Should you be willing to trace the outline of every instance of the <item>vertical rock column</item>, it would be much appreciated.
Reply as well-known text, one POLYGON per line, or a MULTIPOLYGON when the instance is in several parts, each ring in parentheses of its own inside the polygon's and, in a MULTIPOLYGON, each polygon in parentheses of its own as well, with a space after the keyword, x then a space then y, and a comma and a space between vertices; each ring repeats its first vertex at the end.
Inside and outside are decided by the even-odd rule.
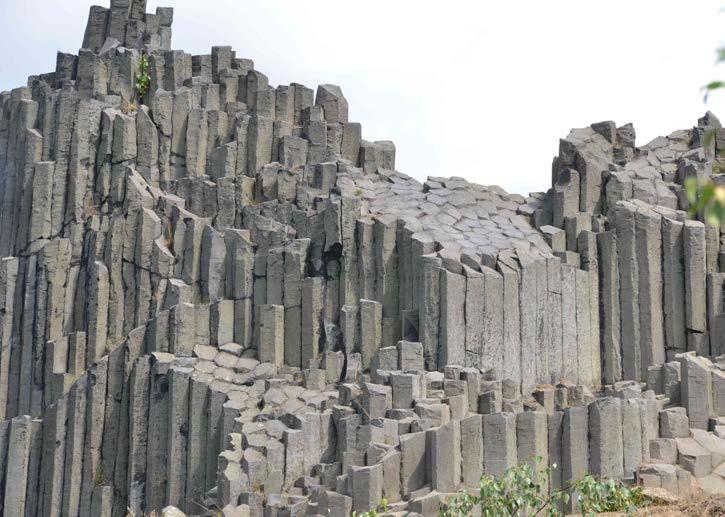
POLYGON ((589 434, 590 438, 589 449, 590 454, 589 463, 589 472, 597 476, 611 478, 620 478, 624 475, 623 453, 622 414, 620 399, 609 397, 603 397, 589 404, 589 434))
POLYGON ((382 344, 382 304, 378 302, 369 300, 360 300, 360 316, 359 320, 360 326, 360 350, 362 358, 362 368, 367 369, 370 367, 382 344))
POLYGON ((441 492, 454 492, 460 483, 461 461, 460 451, 461 444, 460 423, 454 420, 442 426, 427 431, 427 439, 428 445, 432 488, 441 492))
POLYGON ((711 372, 712 364, 708 359, 696 356, 691 353, 685 353, 676 356, 680 364, 681 380, 681 404, 687 411, 691 428, 707 430, 709 421, 712 411, 712 387, 711 372))
POLYGON ((34 374, 35 367, 34 332, 34 323, 35 317, 34 312, 36 304, 37 255, 31 255, 26 262, 25 273, 22 326, 21 335, 21 357, 18 404, 18 413, 23 414, 39 414, 42 397, 41 386, 35 383, 36 378, 34 374), (35 400, 35 408, 32 407, 35 400))
MULTIPOLYGON (((566 486, 580 479, 589 472, 589 414, 586 406, 579 406, 565 409, 563 414, 561 438, 561 465, 562 485, 566 486)), ((571 494, 572 510, 576 510, 576 494, 571 494)))
POLYGON ((625 479, 633 479, 639 467, 643 462, 643 444, 642 419, 640 413, 640 401, 636 399, 625 399, 621 401, 622 419, 623 455, 623 466, 625 479))
POLYGON ((149 413, 150 361, 150 356, 144 355, 136 360, 129 381, 130 386, 129 427, 129 434, 128 441, 129 447, 128 456, 127 483, 129 495, 128 507, 134 512, 141 513, 143 509, 143 499, 146 477, 147 451, 147 425, 149 413))
MULTIPOLYGON (((554 382, 559 381, 562 377, 564 361, 569 359, 563 357, 563 336, 562 313, 562 271, 560 259, 556 257, 547 259, 547 304, 549 308, 546 314, 548 321, 550 340, 548 347, 549 381, 554 382)), ((504 361, 509 360, 504 354, 504 361)))
POLYGON ((301 358, 302 367, 306 368, 311 360, 317 357, 320 352, 320 341, 323 322, 324 296, 324 282, 322 277, 309 277, 304 279, 302 297, 302 323, 301 358))
POLYGON ((254 249, 250 239, 248 233, 238 230, 228 230, 224 234, 227 249, 226 254, 226 297, 234 301, 234 340, 245 349, 252 347, 253 325, 253 295, 254 279, 253 275, 254 261, 254 249))
POLYGON ((41 467, 41 491, 39 495, 40 502, 38 514, 56 517, 62 516, 63 479, 66 444, 67 398, 63 396, 54 404, 47 408, 44 416, 43 433, 43 453, 41 467))
POLYGON ((440 335, 438 355, 438 363, 439 367, 447 365, 463 365, 465 361, 465 331, 466 327, 464 306, 465 304, 466 278, 462 275, 454 273, 446 269, 440 269, 440 301, 441 305, 440 318, 440 335))
POLYGON ((687 348, 686 323, 685 310, 686 306, 685 299, 685 292, 684 247, 683 243, 684 223, 663 217, 662 222, 663 281, 664 321, 665 341, 667 356, 667 360, 672 360, 675 354, 684 352, 687 348))
POLYGON ((563 487, 562 468, 563 468, 562 457, 562 447, 563 421, 564 411, 556 411, 547 415, 548 460, 548 467, 551 469, 549 477, 549 487, 550 493, 554 493, 554 491, 559 490, 563 487))
POLYGON ((641 374, 640 379, 646 379, 649 366, 665 363, 665 343, 663 330, 662 281, 662 225, 661 216, 650 210, 642 208, 638 210, 635 216, 636 245, 638 266, 640 331, 641 349, 641 374))
POLYGON ((410 224, 406 224, 404 221, 398 220, 396 238, 396 245, 398 261, 397 269, 399 273, 398 297, 401 311, 410 310, 414 307, 413 302, 414 283, 413 250, 413 245, 412 236, 414 232, 410 224))
MULTIPOLYGON (((284 253, 284 285, 285 331, 284 335, 285 343, 285 365, 303 367, 302 360, 302 300, 303 284, 306 270, 307 254, 310 244, 310 239, 298 239, 285 246, 284 253)), ((275 282, 273 277, 268 281, 275 282)))
POLYGON ((259 343, 257 344, 259 360, 263 362, 269 362, 280 366, 284 364, 284 307, 280 305, 263 305, 258 308, 259 319, 259 343))
POLYGON ((600 306, 599 261, 598 246, 596 234, 590 231, 584 231, 579 234, 578 241, 578 247, 581 258, 581 267, 588 273, 590 290, 589 310, 590 314, 590 337, 592 372, 591 386, 598 388, 602 383, 601 329, 600 306))
POLYGON ((37 445, 33 435, 40 432, 39 423, 28 416, 21 416, 13 419, 10 423, 7 444, 7 453, 4 503, 3 512, 7 515, 25 515, 32 500, 37 498, 36 487, 30 483, 29 473, 33 467, 30 463, 32 452, 32 448, 37 445))
POLYGON ((567 264, 561 264, 561 279, 562 317, 561 321, 562 331, 562 353, 563 361, 561 378, 573 382, 577 379, 579 362, 578 358, 577 325, 577 270, 574 266, 567 264))
POLYGON ((114 499, 114 512, 122 512, 126 509, 129 495, 128 490, 127 479, 129 452, 129 408, 131 403, 130 396, 130 377, 135 361, 144 348, 145 340, 145 327, 138 327, 129 334, 122 350, 123 354, 120 402, 118 409, 117 439, 115 453, 115 462, 113 471, 114 499), (123 451, 120 455, 117 451, 123 451))
POLYGON ((373 245, 374 233, 374 224, 369 218, 361 218, 356 221, 356 235, 357 249, 360 250, 358 260, 358 292, 360 298, 373 300, 376 299, 375 283, 376 281, 376 270, 375 257, 373 245))
POLYGON ((592 386, 594 382, 593 346, 591 337, 591 295, 590 276, 587 271, 576 269, 576 294, 575 294, 576 306, 577 348, 578 369, 577 370, 578 383, 583 385, 592 386))
POLYGON ((18 271, 18 260, 14 258, 4 258, 0 263, 0 421, 12 415, 7 415, 9 381, 10 377, 10 365, 13 342, 13 330, 15 299, 15 290, 18 271))
POLYGON ((217 478, 218 463, 217 458, 220 452, 226 449, 226 436, 222 436, 223 432, 222 427, 222 420, 223 406, 227 399, 227 395, 222 386, 216 386, 213 384, 208 387, 208 414, 207 419, 208 429, 206 433, 208 437, 207 446, 207 456, 205 468, 206 485, 205 490, 211 489, 215 485, 217 478))
POLYGON ((485 279, 483 274, 464 265, 463 270, 466 276, 465 305, 465 364, 462 366, 471 367, 477 367, 481 364, 481 360, 483 356, 484 338, 484 333, 485 279))
POLYGON ((521 362, 521 383, 523 392, 529 392, 536 384, 536 368, 537 362, 536 358, 537 348, 536 336, 537 328, 537 305, 532 301, 536 299, 536 264, 528 260, 522 260, 519 302, 520 302, 521 362))
MULTIPOLYGON (((0 238, 0 256, 12 256, 19 225, 19 208, 22 190, 26 158, 32 158, 33 154, 26 156, 26 145, 33 145, 25 139, 31 134, 30 130, 36 126, 38 111, 38 103, 30 99, 30 90, 26 88, 19 88, 12 91, 9 118, 9 130, 3 174, 0 183, 3 187, 0 196, 0 222, 4 229, 0 238)), ((74 93, 72 87, 65 97, 74 93)))
POLYGON ((348 473, 351 483, 353 503, 353 509, 357 511, 362 511, 373 510, 378 507, 382 498, 383 486, 383 464, 377 464, 373 466, 359 467, 350 467, 348 473))
POLYGON ((106 400, 108 358, 106 357, 90 367, 88 371, 88 391, 86 397, 86 431, 84 445, 81 492, 80 499, 80 514, 85 515, 89 514, 92 502, 93 490, 101 476, 101 454, 104 429, 104 420, 106 400))
POLYGON ((547 414, 544 412, 536 412, 530 411, 520 413, 516 415, 516 428, 517 434, 516 438, 518 462, 520 464, 528 463, 540 482, 544 484, 546 492, 549 485, 546 472, 549 463, 548 450, 548 435, 547 414), (537 461, 536 458, 541 458, 541 461, 537 461))
POLYGON ((169 434, 168 427, 170 415, 169 406, 169 382, 167 374, 171 357, 166 354, 155 354, 151 370, 151 376, 149 394, 149 410, 147 436, 147 452, 145 496, 145 511, 150 512, 165 507, 167 491, 167 466, 169 434))
POLYGON ((706 339, 701 335, 707 331, 706 314, 706 251, 705 226, 697 221, 685 221, 684 226, 683 240, 685 272, 685 311, 688 346, 687 350, 694 350, 700 355, 709 355, 709 342, 705 350, 706 339))
POLYGON ((640 345, 641 347, 638 292, 639 286, 638 266, 635 231, 635 214, 636 208, 628 202, 621 202, 616 205, 615 214, 616 239, 618 252, 620 281, 621 337, 623 378, 630 380, 640 380, 642 371, 640 345))
MULTIPOLYGON (((108 325, 108 337, 111 344, 116 345, 120 343, 125 335, 124 331, 125 323, 125 294, 122 269, 123 265, 123 246, 125 230, 125 221, 123 217, 114 216, 109 223, 109 230, 106 245, 104 261, 108 268, 109 274, 108 325)), ((89 350, 90 348, 91 337, 89 332, 89 350)))
POLYGON ((418 285, 419 293, 419 329, 420 339, 424 349, 425 366, 427 370, 436 371, 438 367, 439 314, 440 294, 441 259, 433 255, 423 255, 421 259, 422 278, 418 285))
POLYGON ((355 304, 360 297, 359 292, 359 256, 358 243, 356 237, 356 220, 360 213, 361 200, 355 198, 343 197, 340 202, 341 216, 340 230, 342 243, 342 267, 340 275, 341 282, 340 289, 340 306, 355 304))
POLYGON ((536 347, 535 351, 536 369, 535 379, 537 383, 546 382, 550 381, 549 348, 551 341, 551 333, 549 313, 548 278, 547 258, 537 258, 535 262, 536 288, 536 347))
POLYGON ((226 261, 226 246, 224 241, 224 237, 211 226, 208 226, 203 229, 201 244, 201 270, 200 275, 202 299, 212 303, 217 302, 226 296, 225 287, 226 275, 225 271, 226 261))
POLYGON ((520 385, 521 379, 521 347, 519 289, 519 271, 515 260, 501 261, 497 262, 497 269, 502 276, 503 284, 503 358, 503 378, 510 379, 520 385))
POLYGON ((622 379, 622 365, 620 305, 618 256, 616 236, 614 232, 608 231, 597 235, 599 252, 600 280, 601 317, 602 381, 606 384, 611 384, 622 379))
POLYGON ((109 295, 109 279, 107 267, 101 262, 95 261, 91 269, 90 285, 88 291, 87 319, 88 323, 86 364, 90 365, 101 359, 107 352, 107 347, 109 295))
POLYGON ((213 380, 212 376, 196 371, 191 376, 189 391, 189 407, 188 444, 186 486, 186 509, 188 513, 200 512, 204 509, 200 507, 206 488, 206 467, 208 459, 208 444, 209 440, 207 436, 209 408, 208 384, 213 380))
POLYGON ((108 355, 107 382, 105 410, 103 427, 104 431, 101 452, 102 462, 101 471, 104 476, 99 476, 99 484, 112 483, 119 446, 119 439, 120 419, 123 395, 124 356, 125 351, 123 346, 119 346, 108 355))
POLYGON ((501 301, 504 295, 503 276, 494 270, 483 266, 482 270, 484 278, 483 330, 482 362, 470 366, 485 368, 492 371, 495 378, 500 378, 503 372, 504 355, 503 342, 504 332, 503 323, 504 313, 501 301))
POLYGON ((480 478, 483 473, 483 460, 484 456, 483 445, 483 420, 481 415, 474 414, 464 419, 460 422, 461 443, 461 474, 462 482, 465 486, 472 487, 478 487, 480 478))
POLYGON ((64 482, 62 515, 77 515, 79 511, 81 489, 84 446, 86 427, 87 377, 85 375, 73 384, 68 395, 68 418, 67 423, 64 482))
POLYGON ((401 461, 401 493, 406 496, 419 489, 425 485, 427 480, 427 461, 426 432, 418 432, 401 435, 400 439, 401 461))
POLYGON ((711 354, 715 356, 721 355, 725 350, 725 273, 709 273, 707 279, 707 306, 708 324, 711 354))
POLYGON ((483 416, 484 455, 484 473, 498 477, 504 474, 507 469, 516 465, 517 461, 516 428, 516 414, 510 413, 498 413, 483 416))
POLYGON ((177 507, 184 507, 186 502, 187 460, 189 420, 189 387, 192 369, 174 366, 169 371, 168 375, 169 389, 168 440, 167 467, 166 504, 173 505, 177 507))
POLYGON ((374 225, 374 244, 376 267, 376 295, 375 299, 383 304, 383 324, 382 337, 384 346, 390 346, 400 340, 399 274, 398 263, 398 253, 396 245, 397 225, 397 218, 393 216, 384 216, 376 219, 374 225))

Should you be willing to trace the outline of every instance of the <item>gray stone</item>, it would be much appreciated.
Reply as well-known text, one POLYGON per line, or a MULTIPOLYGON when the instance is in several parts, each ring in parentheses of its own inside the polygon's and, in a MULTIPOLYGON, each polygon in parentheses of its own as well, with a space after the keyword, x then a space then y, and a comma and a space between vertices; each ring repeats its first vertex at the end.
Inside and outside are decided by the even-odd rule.
POLYGON ((498 413, 483 416, 484 454, 484 471, 487 475, 500 476, 504 474, 507 469, 516 465, 517 461, 516 428, 516 415, 512 413, 498 413))
POLYGON ((685 307, 686 325, 689 330, 703 332, 707 330, 706 319, 706 263, 705 240, 705 227, 702 223, 695 221, 686 221, 684 225, 683 241, 685 272, 685 290, 686 300, 685 307))
POLYGON ((260 321, 259 325, 260 327, 258 348, 260 361, 272 363, 281 366, 284 362, 284 349, 285 345, 284 336, 284 307, 279 305, 264 305, 259 308, 260 321))
POLYGON ((712 392, 710 368, 712 364, 705 358, 697 357, 688 353, 677 355, 681 368, 681 401, 687 412, 690 427, 700 429, 707 429, 709 419, 712 412, 712 392))
POLYGON ((660 434, 662 438, 672 438, 689 437, 689 421, 685 408, 670 408, 659 413, 660 429, 660 434))
POLYGON ((367 368, 370 366, 374 356, 382 345, 382 321, 383 307, 381 303, 369 300, 360 300, 360 349, 362 357, 363 368, 367 368))
POLYGON ((426 473, 427 469, 426 432, 418 432, 404 435, 400 437, 401 461, 401 491, 404 496, 408 495, 424 486, 428 480, 426 473))
POLYGON ((605 397, 594 401, 589 406, 590 463, 589 468, 591 473, 604 477, 620 477, 624 474, 623 457, 622 414, 620 399, 605 397))
POLYGON ((686 350, 685 317, 685 281, 683 247, 683 239, 684 227, 683 223, 666 218, 662 218, 662 225, 663 266, 664 316, 666 345, 668 350, 675 350, 681 352, 686 350))
POLYGON ((539 480, 544 483, 548 490, 548 480, 545 472, 549 464, 548 451, 548 432, 547 415, 543 412, 539 412, 527 411, 516 415, 516 431, 517 455, 519 463, 528 463, 539 480))
POLYGON ((461 449, 461 478, 462 482, 465 486, 472 487, 478 486, 483 470, 484 451, 483 450, 483 421, 481 415, 472 415, 460 421, 461 449))
POLYGON ((589 470, 589 422, 588 411, 585 406, 565 408, 562 423, 562 433, 561 458, 562 478, 564 485, 577 480, 584 476, 589 470))

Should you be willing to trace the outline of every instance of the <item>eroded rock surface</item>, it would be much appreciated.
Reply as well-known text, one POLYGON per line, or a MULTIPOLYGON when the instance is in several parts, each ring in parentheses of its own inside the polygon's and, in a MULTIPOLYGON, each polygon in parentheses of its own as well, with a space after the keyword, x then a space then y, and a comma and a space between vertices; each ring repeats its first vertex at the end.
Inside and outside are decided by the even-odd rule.
POLYGON ((395 170, 395 144, 364 141, 361 125, 349 121, 347 101, 338 85, 271 87, 266 76, 229 47, 213 47, 210 55, 195 56, 171 49, 172 8, 147 14, 144 0, 112 0, 110 9, 92 6, 79 55, 58 53, 56 71, 29 78, 28 85, 0 95, 0 502, 4 516, 122 516, 157 511, 164 515, 340 515, 376 508, 385 497, 392 513, 435 515, 444 496, 540 455, 536 469, 559 465, 547 481, 552 491, 588 473, 631 480, 686 495, 695 486, 725 494, 725 290, 725 245, 720 230, 691 218, 682 185, 691 176, 720 181, 725 132, 710 112, 694 126, 636 148, 634 128, 603 121, 571 132, 560 144, 549 191, 522 196, 455 177, 418 180, 395 170), (136 86, 143 55, 148 57, 150 89, 141 99, 136 86))

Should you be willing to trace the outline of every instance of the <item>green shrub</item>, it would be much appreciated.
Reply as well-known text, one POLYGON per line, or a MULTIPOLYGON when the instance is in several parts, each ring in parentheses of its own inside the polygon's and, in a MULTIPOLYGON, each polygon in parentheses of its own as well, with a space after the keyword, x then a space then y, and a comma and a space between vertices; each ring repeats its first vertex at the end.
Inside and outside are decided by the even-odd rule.
POLYGON ((138 100, 141 101, 148 93, 150 86, 150 71, 148 54, 143 53, 139 63, 139 69, 136 81, 136 95, 138 100))
POLYGON ((696 218, 701 213, 705 221, 712 226, 719 226, 721 222, 725 221, 725 186, 715 184, 709 181, 700 182, 697 178, 691 177, 685 180, 684 184, 688 200, 690 204, 690 215, 696 218))
POLYGON ((583 515, 588 516, 604 512, 624 512, 630 515, 640 508, 647 506, 650 502, 645 496, 641 487, 628 487, 621 482, 612 479, 600 480, 590 476, 586 476, 575 485, 578 495, 579 506, 583 515))
MULTIPOLYGON (((470 515, 475 508, 479 508, 482 517, 537 516, 563 517, 561 508, 569 502, 571 493, 575 493, 583 516, 588 516, 603 512, 619 511, 630 514, 649 503, 639 487, 629 488, 622 483, 612 480, 600 480, 592 476, 587 476, 563 489, 548 492, 545 481, 557 465, 546 469, 537 475, 528 463, 508 469, 500 479, 485 475, 481 478, 478 492, 465 491, 461 494, 452 497, 440 505, 440 517, 461 517, 470 515)), ((542 462, 541 458, 537 457, 536 462, 542 462)))
MULTIPOLYGON (((478 494, 467 491, 451 498, 441 505, 440 516, 445 517, 469 516, 474 508, 480 507, 482 517, 520 516, 527 515, 561 515, 558 509, 559 503, 566 503, 569 499, 569 494, 563 491, 555 491, 551 496, 548 494, 545 481, 554 467, 546 469, 537 475, 528 463, 508 469, 499 480, 487 474, 481 477, 478 494)), ((541 457, 536 457, 536 463, 542 462, 541 457)))

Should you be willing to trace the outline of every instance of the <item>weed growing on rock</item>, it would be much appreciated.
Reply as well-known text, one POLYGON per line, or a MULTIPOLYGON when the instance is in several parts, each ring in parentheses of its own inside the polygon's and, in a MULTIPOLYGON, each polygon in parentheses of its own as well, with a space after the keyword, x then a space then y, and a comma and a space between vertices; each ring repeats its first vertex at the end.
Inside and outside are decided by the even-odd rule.
POLYGON ((150 71, 148 54, 143 53, 139 63, 139 70, 136 79, 136 96, 139 101, 147 96, 150 86, 150 71))

